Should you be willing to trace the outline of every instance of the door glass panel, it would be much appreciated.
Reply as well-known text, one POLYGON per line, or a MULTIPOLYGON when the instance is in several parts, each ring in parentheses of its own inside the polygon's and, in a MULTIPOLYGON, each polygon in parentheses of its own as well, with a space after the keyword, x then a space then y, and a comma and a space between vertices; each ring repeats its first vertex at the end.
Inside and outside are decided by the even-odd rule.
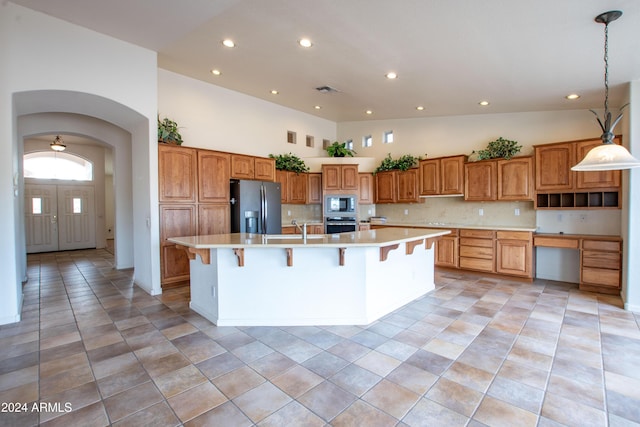
POLYGON ((73 198, 73 213, 76 214, 82 213, 82 199, 80 198, 73 198))
POLYGON ((79 156, 68 153, 61 153, 50 151, 45 152, 34 152, 25 154, 23 163, 24 169, 24 178, 50 179, 84 181, 93 181, 93 164, 89 161, 79 156))
POLYGON ((42 200, 43 199, 34 197, 33 199, 32 197, 32 214, 42 214, 42 200))

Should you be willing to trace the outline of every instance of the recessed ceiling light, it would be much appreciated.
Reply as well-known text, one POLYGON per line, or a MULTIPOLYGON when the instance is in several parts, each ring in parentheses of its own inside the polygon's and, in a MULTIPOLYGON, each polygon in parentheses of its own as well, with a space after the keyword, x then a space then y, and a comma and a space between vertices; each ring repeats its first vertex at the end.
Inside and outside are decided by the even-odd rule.
POLYGON ((575 100, 581 97, 580 96, 580 95, 573 93, 574 94, 570 94, 564 97, 567 99, 570 100, 575 100))
POLYGON ((390 72, 386 74, 386 77, 389 79, 395 79, 397 78, 397 74, 394 72, 390 72))
POLYGON ((311 47, 313 45, 310 39, 306 38, 303 38, 299 40, 300 47, 301 46, 307 48, 311 47))
POLYGON ((221 71, 217 69, 212 69, 211 72, 212 74, 217 76, 221 75, 221 71))
POLYGON ((425 110, 424 109, 424 107, 422 106, 418 106, 417 105, 416 110, 421 111, 425 110))
POLYGON ((320 105, 316 105, 315 104, 314 109, 317 109, 318 110, 322 108, 320 105))
POLYGON ((222 42, 223 45, 227 47, 231 48, 235 47, 235 44, 233 40, 229 39, 224 39, 222 42))
POLYGON ((271 90, 271 92, 270 90, 271 94, 275 95, 279 94, 279 91, 277 90, 271 90))
POLYGON ((374 114, 373 113, 373 111, 371 110, 367 110, 364 112, 368 115, 374 114))
POLYGON ((484 106, 488 106, 490 103, 487 101, 481 101, 480 100, 479 105, 484 106))

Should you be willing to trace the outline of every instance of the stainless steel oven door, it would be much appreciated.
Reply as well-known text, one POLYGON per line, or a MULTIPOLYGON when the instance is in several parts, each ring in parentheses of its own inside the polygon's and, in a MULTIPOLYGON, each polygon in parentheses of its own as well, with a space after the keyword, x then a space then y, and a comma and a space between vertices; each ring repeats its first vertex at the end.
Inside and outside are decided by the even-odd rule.
POLYGON ((329 221, 325 223, 325 234, 331 234, 347 232, 352 232, 356 231, 357 222, 333 222, 329 221))

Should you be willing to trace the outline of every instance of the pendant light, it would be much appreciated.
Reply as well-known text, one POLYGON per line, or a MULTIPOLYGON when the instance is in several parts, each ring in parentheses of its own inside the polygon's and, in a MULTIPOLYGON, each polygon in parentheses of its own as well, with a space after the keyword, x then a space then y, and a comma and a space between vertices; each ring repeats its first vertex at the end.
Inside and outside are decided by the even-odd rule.
POLYGON ((66 148, 66 146, 60 137, 59 134, 51 144, 50 143, 50 148, 55 151, 58 152, 64 151, 66 148))
MULTIPOLYGON (((577 171, 595 171, 629 169, 631 168, 640 167, 640 162, 628 152, 626 148, 613 142, 615 136, 613 132, 615 127, 622 118, 621 112, 612 123, 612 117, 608 107, 608 94, 609 90, 608 79, 608 27, 609 23, 615 21, 622 15, 622 11, 615 10, 602 13, 595 18, 596 22, 601 23, 605 25, 605 35, 604 54, 605 72, 604 77, 605 89, 604 114, 602 120, 594 110, 589 110, 596 115, 599 124, 603 132, 601 138, 603 143, 589 151, 582 161, 570 169, 577 171)), ((627 106, 625 105, 621 110, 627 106)))

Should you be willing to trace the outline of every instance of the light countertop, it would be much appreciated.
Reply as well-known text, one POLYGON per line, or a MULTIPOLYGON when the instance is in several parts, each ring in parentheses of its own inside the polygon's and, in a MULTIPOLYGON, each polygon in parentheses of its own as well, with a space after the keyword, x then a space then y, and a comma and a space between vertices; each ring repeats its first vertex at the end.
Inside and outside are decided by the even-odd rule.
POLYGON ((301 235, 266 235, 266 239, 262 234, 241 233, 180 237, 168 238, 173 243, 197 249, 220 248, 277 247, 283 248, 304 247, 326 248, 333 247, 382 247, 416 240, 434 238, 451 233, 447 230, 431 228, 407 228, 393 227, 373 230, 334 234, 309 234, 305 244, 301 235))
POLYGON ((489 225, 470 225, 466 224, 444 223, 409 223, 387 222, 383 224, 375 223, 371 223, 371 225, 394 227, 421 227, 437 229, 445 228, 470 229, 490 230, 507 231, 524 231, 535 232, 538 228, 534 226, 511 226, 489 225))

